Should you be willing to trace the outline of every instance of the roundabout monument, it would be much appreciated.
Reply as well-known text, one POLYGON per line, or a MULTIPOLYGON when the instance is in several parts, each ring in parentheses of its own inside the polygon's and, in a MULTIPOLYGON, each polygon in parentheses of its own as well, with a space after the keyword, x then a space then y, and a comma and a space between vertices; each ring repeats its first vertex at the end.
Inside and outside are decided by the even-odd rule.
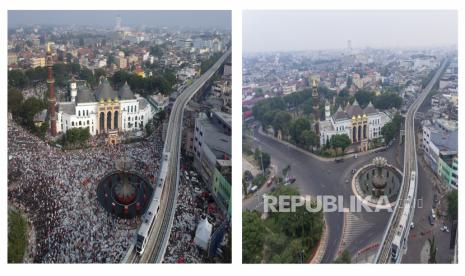
POLYGON ((388 163, 386 159, 382 157, 375 157, 372 162, 362 167, 357 171, 355 173, 352 179, 352 191, 357 198, 364 204, 370 207, 381 209, 385 209, 392 208, 396 203, 402 183, 403 175, 399 169, 388 163))
POLYGON ((115 164, 116 170, 107 173, 100 181, 97 188, 97 194, 98 200, 102 207, 108 212, 121 218, 129 219, 143 215, 148 207, 154 190, 150 183, 145 177, 138 173, 133 169, 134 165, 132 161, 126 158, 123 158, 116 161, 115 164))

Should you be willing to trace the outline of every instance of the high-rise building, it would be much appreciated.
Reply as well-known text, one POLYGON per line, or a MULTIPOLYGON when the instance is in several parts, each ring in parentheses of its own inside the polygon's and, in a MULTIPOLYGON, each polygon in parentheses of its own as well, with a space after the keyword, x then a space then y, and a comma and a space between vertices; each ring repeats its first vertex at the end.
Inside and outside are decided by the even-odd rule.
POLYGON ((120 15, 117 15, 116 18, 115 25, 115 29, 116 31, 120 31, 121 29, 122 24, 122 20, 120 15))

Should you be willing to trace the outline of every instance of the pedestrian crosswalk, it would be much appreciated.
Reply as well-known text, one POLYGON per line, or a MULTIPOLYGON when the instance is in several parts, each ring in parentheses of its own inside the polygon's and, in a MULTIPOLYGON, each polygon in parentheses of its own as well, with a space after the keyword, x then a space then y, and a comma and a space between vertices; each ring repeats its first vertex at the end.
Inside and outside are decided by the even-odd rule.
POLYGON ((347 208, 344 214, 344 227, 341 239, 340 248, 339 248, 341 252, 356 239, 358 238, 369 229, 374 226, 374 222, 369 222, 360 217, 361 215, 360 213, 356 213, 348 212, 347 208))

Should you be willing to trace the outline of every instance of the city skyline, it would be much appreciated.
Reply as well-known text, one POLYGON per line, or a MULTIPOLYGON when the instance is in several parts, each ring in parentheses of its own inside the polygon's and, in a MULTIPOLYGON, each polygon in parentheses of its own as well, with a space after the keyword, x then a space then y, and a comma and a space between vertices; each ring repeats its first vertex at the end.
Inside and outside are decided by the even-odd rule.
POLYGON ((55 10, 42 11, 11 10, 8 13, 8 24, 9 28, 25 25, 76 25, 87 26, 92 25, 106 27, 114 27, 116 23, 116 17, 121 16, 122 20, 121 25, 130 27, 145 26, 152 27, 156 26, 163 27, 178 27, 201 28, 217 28, 231 30, 231 12, 224 10, 210 11, 194 10, 154 10, 150 11, 136 10, 125 11, 121 10, 55 10))
POLYGON ((353 48, 411 48, 445 46, 457 45, 458 24, 456 11, 336 11, 327 11, 243 11, 243 53, 270 52, 284 52, 331 49, 347 49, 349 39, 353 48), (410 36, 415 33, 415 37, 410 36), (313 26, 317 26, 316 30, 313 26))

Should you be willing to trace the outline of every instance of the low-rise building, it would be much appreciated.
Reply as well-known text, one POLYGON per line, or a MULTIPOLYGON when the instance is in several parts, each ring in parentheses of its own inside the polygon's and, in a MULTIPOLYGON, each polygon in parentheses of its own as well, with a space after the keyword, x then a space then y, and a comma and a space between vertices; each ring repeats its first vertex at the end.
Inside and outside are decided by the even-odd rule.
POLYGON ((46 63, 46 61, 44 57, 34 57, 30 59, 30 62, 31 68, 44 67, 45 67, 46 63))
POLYGON ((424 159, 430 167, 439 177, 443 182, 453 188, 458 188, 458 131, 457 124, 452 121, 442 120, 435 120, 432 122, 428 120, 423 122, 422 133, 422 147, 424 151, 424 159))
POLYGON ((221 112, 214 112, 210 114, 201 113, 195 122, 194 137, 194 166, 199 173, 201 178, 206 183, 207 189, 211 191, 216 199, 217 203, 224 212, 228 212, 230 205, 230 171, 231 149, 231 115, 221 112), (229 195, 229 198, 225 198, 229 195))

